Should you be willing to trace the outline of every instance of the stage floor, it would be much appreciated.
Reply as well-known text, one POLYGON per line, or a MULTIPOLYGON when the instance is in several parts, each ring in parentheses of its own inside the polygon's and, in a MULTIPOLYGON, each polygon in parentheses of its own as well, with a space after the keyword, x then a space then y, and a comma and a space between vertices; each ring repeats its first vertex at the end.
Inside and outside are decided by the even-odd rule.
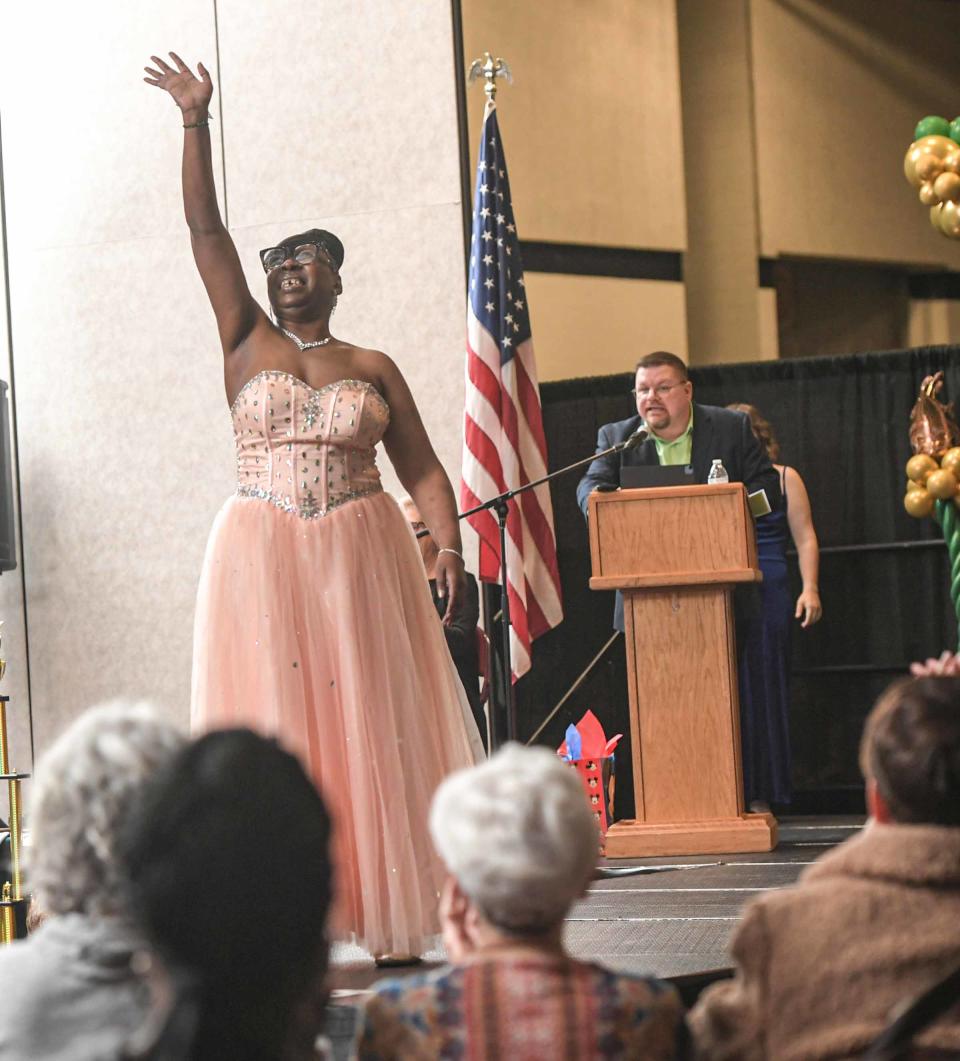
MULTIPOLYGON (((744 903, 757 894, 793 883, 807 864, 863 827, 861 817, 780 818, 778 847, 771 853, 626 860, 606 863, 615 869, 628 866, 671 867, 655 873, 596 881, 567 918, 566 940, 570 953, 579 959, 597 961, 615 969, 673 978, 727 967, 726 945, 744 903)), ((339 944, 333 948, 331 977, 337 1000, 346 998, 346 992, 361 991, 383 975, 397 975, 424 970, 424 964, 411 969, 377 970, 361 949, 339 944)), ((441 949, 425 956, 429 964, 442 963, 445 957, 441 949)))

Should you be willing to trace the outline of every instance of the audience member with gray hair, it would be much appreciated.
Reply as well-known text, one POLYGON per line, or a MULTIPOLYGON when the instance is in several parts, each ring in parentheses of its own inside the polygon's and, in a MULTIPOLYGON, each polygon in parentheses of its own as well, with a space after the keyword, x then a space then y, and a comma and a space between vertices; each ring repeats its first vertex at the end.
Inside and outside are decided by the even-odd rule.
POLYGON ((82 1061, 112 1057, 144 1017, 148 1002, 145 988, 132 970, 131 961, 141 943, 127 916, 124 900, 125 884, 115 860, 115 843, 145 782, 185 744, 185 737, 147 705, 116 702, 87 711, 59 737, 37 764, 30 805, 31 845, 27 867, 28 881, 44 923, 27 939, 0 950, 0 1059, 42 1058, 46 1061, 82 1061))
POLYGON ((449 872, 440 899, 444 939, 451 966, 406 979, 381 981, 367 1004, 359 1028, 357 1055, 363 1061, 393 1058, 466 1056, 489 1058, 528 1056, 673 1058, 685 1044, 682 1006, 673 988, 650 978, 615 973, 568 957, 563 946, 563 920, 573 903, 585 893, 596 867, 599 836, 578 774, 548 750, 509 744, 485 763, 453 774, 440 785, 432 805, 430 827, 436 849, 449 872))

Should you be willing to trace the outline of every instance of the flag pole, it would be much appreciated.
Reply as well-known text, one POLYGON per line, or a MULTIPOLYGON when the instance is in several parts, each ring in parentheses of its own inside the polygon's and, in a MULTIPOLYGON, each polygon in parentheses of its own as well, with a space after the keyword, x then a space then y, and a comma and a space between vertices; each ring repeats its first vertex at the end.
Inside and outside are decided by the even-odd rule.
MULTIPOLYGON (((499 637, 487 636, 500 647, 501 674, 493 689, 497 709, 491 717, 495 724, 500 708, 504 709, 507 739, 517 740, 517 715, 514 685, 515 660, 520 675, 529 669, 531 641, 562 620, 562 605, 550 492, 528 494, 522 506, 509 504, 520 493, 548 482, 548 462, 520 251, 496 109, 497 80, 514 80, 505 59, 486 53, 470 65, 468 82, 483 78, 486 100, 475 189, 467 305, 467 367, 461 502, 481 538, 480 573, 484 583, 500 582, 501 609, 499 637), (490 498, 490 490, 503 492, 490 498), (508 569, 507 546, 511 549, 508 569)), ((498 746, 502 734, 493 732, 490 743, 498 746)), ((492 607, 484 608, 488 624, 492 607)))
MULTIPOLYGON (((497 498, 487 507, 494 510, 498 520, 500 551, 500 591, 502 695, 508 740, 517 740, 516 700, 513 687, 510 636, 511 627, 507 567, 506 562, 506 528, 508 513, 508 498, 497 498)), ((482 58, 474 59, 468 71, 468 84, 473 84, 481 75, 485 80, 484 88, 488 108, 495 103, 497 90, 496 80, 502 77, 512 84, 513 78, 509 65, 502 57, 493 58, 490 52, 485 51, 482 58)), ((489 721, 491 752, 500 746, 502 741, 495 704, 491 701, 489 721)), ((492 629, 487 629, 487 637, 492 643, 492 629)), ((491 624, 485 602, 485 620, 491 624)))

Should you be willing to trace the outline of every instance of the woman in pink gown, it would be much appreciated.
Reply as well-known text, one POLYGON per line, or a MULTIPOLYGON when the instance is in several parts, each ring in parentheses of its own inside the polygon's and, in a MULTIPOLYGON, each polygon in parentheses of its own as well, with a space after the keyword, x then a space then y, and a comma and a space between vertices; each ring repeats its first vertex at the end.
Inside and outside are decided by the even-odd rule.
POLYGON ((427 812, 434 789, 447 773, 474 761, 483 750, 440 628, 413 536, 395 501, 381 489, 373 448, 382 440, 401 481, 442 546, 436 577, 448 596, 447 621, 455 614, 465 586, 455 499, 400 372, 387 356, 332 337, 329 320, 340 291, 343 246, 333 234, 314 228, 261 253, 275 325, 252 297, 217 205, 207 122, 213 82, 201 64, 198 78, 171 52, 172 65, 155 56, 144 80, 168 92, 181 110, 185 132, 182 173, 185 211, 196 262, 215 313, 224 354, 225 382, 236 437, 238 488, 215 520, 201 576, 195 627, 192 722, 195 729, 241 725, 272 734, 302 757, 321 789, 334 816, 337 883, 336 935, 350 936, 377 956, 419 955, 438 930, 437 897, 444 876, 427 836, 427 812))

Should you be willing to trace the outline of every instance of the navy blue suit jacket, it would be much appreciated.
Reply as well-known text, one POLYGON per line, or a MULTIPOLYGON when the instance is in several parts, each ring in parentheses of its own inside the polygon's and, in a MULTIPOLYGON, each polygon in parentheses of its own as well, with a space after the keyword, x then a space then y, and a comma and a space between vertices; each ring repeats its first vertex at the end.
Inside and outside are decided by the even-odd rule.
MULTIPOLYGON (((777 509, 781 502, 779 477, 751 429, 749 418, 743 413, 718 407, 694 403, 691 457, 695 483, 706 483, 712 461, 717 458, 721 459, 731 482, 743 482, 751 493, 764 488, 772 509, 777 509)), ((658 465, 659 461, 654 441, 650 438, 631 450, 596 459, 590 464, 577 489, 578 502, 586 517, 588 496, 599 485, 620 487, 620 469, 626 465, 658 465)), ((598 434, 597 453, 627 439, 643 422, 637 415, 624 420, 602 426, 598 434)), ((622 632, 624 628, 622 597, 617 593, 614 627, 622 632)))

